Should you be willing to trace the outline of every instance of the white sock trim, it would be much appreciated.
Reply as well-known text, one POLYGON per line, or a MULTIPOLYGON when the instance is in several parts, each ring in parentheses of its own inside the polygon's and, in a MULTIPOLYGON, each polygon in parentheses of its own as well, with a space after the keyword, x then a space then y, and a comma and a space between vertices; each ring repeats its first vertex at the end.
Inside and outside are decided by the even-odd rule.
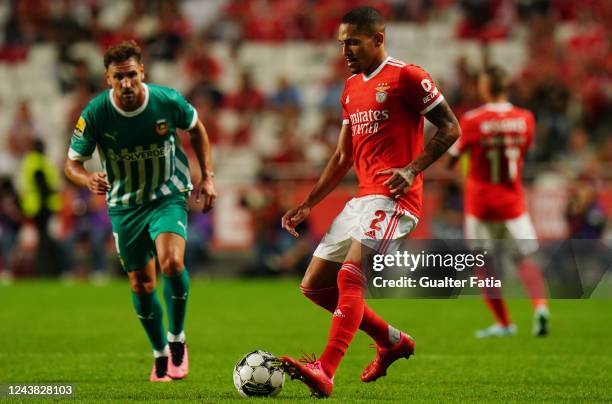
POLYGON ((401 332, 397 329, 389 325, 388 330, 389 340, 391 344, 395 345, 400 342, 401 338, 401 332))
POLYGON ((153 349, 154 358, 163 357, 168 357, 170 353, 168 344, 160 351, 154 350, 153 349))
POLYGON ((168 342, 179 342, 184 343, 185 341, 185 333, 184 331, 180 331, 182 332, 178 335, 175 335, 170 332, 167 333, 167 338, 168 342))

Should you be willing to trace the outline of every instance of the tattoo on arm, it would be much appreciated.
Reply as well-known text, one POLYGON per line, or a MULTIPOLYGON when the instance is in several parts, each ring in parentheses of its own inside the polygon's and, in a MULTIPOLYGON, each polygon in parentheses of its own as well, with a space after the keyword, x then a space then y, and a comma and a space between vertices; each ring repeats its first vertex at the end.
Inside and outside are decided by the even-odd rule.
POLYGON ((459 137, 461 132, 458 122, 454 114, 444 99, 441 103, 428 113, 426 114, 426 118, 438 128, 438 130, 424 148, 424 152, 413 161, 410 165, 417 173, 422 171, 443 155, 459 137))

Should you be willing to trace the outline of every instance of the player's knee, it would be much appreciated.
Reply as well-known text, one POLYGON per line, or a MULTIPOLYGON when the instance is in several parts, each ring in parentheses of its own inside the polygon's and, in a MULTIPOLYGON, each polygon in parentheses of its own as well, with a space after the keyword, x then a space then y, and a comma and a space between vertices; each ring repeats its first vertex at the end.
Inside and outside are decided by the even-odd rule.
POLYGON ((132 292, 138 295, 143 295, 152 294, 156 286, 154 281, 143 281, 136 279, 131 279, 130 284, 132 292))
POLYGON ((320 288, 310 288, 305 286, 303 282, 300 286, 300 289, 303 295, 312 302, 330 312, 334 311, 337 305, 339 294, 338 289, 336 285, 330 287, 320 288))
POLYGON ((308 284, 304 282, 302 282, 299 287, 302 294, 302 295, 312 301, 316 293, 316 289, 312 288, 311 285, 308 284))
POLYGON ((156 282, 155 277, 150 276, 146 271, 142 270, 143 271, 134 271, 128 272, 128 278, 130 283, 130 287, 133 292, 138 295, 151 294, 154 290, 156 286, 156 282))
POLYGON ((311 262, 304 275, 301 282, 300 288, 313 289, 311 290, 335 287, 337 284, 337 274, 340 267, 340 263, 332 263, 326 262, 324 263, 320 260, 313 259, 311 262))
POLYGON ((184 266, 184 262, 182 257, 177 253, 170 253, 160 260, 160 264, 161 270, 165 275, 173 276, 179 274, 183 270, 184 266))
POLYGON ((307 272, 306 272, 303 277, 300 284, 300 289, 304 295, 305 292, 303 291, 307 290, 316 289, 316 283, 311 275, 307 272))

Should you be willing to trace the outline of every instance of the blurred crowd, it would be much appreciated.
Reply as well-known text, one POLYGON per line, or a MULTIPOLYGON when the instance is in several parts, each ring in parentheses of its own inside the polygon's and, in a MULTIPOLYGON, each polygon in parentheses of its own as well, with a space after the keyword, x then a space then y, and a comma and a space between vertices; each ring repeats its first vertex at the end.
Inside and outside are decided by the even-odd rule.
MULTIPOLYGON (((92 61, 81 49, 91 47, 100 54, 109 45, 125 39, 136 39, 145 52, 145 66, 159 66, 147 76, 154 81, 170 68, 169 84, 179 88, 196 108, 211 137, 217 159, 241 162, 245 155, 256 161, 247 181, 237 181, 241 206, 251 214, 255 236, 253 258, 246 268, 256 274, 301 271, 315 238, 295 241, 281 232, 267 229, 265 223, 276 222, 285 208, 292 203, 282 191, 289 180, 315 180, 333 149, 341 125, 339 96, 348 72, 339 54, 327 61, 326 72, 316 83, 299 82, 290 74, 280 74, 264 85, 255 80, 257 65, 244 63, 240 52, 250 44, 333 43, 339 19, 356 2, 347 0, 130 0, 6 0, 0 7, 0 65, 18 69, 29 60, 30 52, 38 46, 52 46, 55 54, 50 76, 62 98, 68 100, 63 119, 62 151, 67 147, 72 128, 85 104, 99 91, 105 88, 100 59, 92 61), (222 60, 214 50, 220 42, 230 51, 222 60), (262 143, 257 134, 258 124, 270 132, 262 143), (313 90, 320 94, 312 108, 313 90)), ((537 139, 526 166, 526 176, 533 181, 544 168, 558 171, 576 184, 568 187, 571 200, 567 207, 569 235, 602 237, 601 221, 586 232, 591 217, 606 217, 597 200, 601 180, 612 180, 612 34, 612 3, 607 0, 375 0, 367 3, 379 8, 390 22, 426 27, 432 23, 453 24, 453 41, 477 42, 482 59, 476 62, 460 55, 446 76, 434 77, 458 116, 480 104, 476 86, 478 68, 490 62, 490 46, 501 41, 520 41, 527 54, 526 62, 513 74, 511 101, 537 114, 537 139)), ((2 191, 0 209, 1 267, 5 273, 19 265, 21 273, 105 273, 114 246, 103 200, 71 186, 60 177, 61 158, 45 152, 45 142, 51 135, 33 110, 29 93, 0 100, 0 111, 7 124, 0 135, 2 191)), ((427 178, 436 180, 441 202, 434 213, 431 235, 461 234, 461 183, 435 166, 427 178)), ((211 216, 201 216, 193 206, 188 266, 197 266, 211 257, 209 241, 214 238, 215 227, 211 216)))

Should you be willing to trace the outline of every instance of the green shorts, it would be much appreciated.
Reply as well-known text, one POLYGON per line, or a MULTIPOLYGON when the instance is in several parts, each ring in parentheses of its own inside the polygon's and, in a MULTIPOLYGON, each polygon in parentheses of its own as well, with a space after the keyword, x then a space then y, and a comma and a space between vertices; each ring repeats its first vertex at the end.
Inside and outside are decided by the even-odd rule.
POLYGON ((146 265, 156 254, 154 241, 159 234, 168 232, 177 234, 187 240, 187 218, 188 210, 187 203, 188 193, 169 195, 139 206, 127 207, 117 207, 109 208, 109 215, 111 220, 113 233, 117 250, 122 266, 126 272, 143 269, 146 265))

